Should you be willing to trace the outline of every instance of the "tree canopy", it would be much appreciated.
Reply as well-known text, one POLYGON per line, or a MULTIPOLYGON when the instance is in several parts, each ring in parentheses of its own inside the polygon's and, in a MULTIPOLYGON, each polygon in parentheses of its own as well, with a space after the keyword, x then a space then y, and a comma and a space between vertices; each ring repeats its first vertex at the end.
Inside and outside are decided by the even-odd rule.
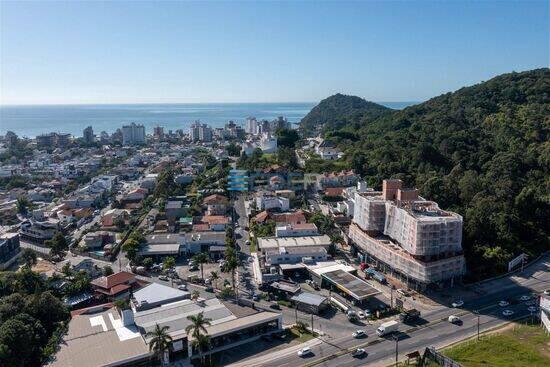
POLYGON ((347 112, 332 117, 336 122, 347 118, 347 123, 326 132, 344 152, 351 167, 366 178, 371 187, 380 187, 384 178, 400 178, 409 186, 416 186, 424 198, 437 201, 442 208, 458 212, 464 217, 463 244, 470 276, 477 279, 505 271, 507 262, 522 252, 534 256, 550 248, 550 193, 550 70, 546 68, 519 73, 504 74, 485 82, 436 97, 426 102, 386 114, 374 119, 358 115, 350 118, 347 112))

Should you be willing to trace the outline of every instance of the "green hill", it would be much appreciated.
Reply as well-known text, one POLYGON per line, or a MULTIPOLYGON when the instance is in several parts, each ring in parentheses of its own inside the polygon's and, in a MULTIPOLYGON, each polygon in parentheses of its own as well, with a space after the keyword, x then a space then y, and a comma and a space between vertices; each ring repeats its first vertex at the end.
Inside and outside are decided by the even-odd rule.
MULTIPOLYGON (((504 272, 509 260, 524 251, 532 257, 550 249, 550 70, 546 68, 524 72, 504 74, 485 82, 436 97, 426 102, 367 121, 361 116, 349 119, 346 124, 325 133, 338 143, 340 149, 346 152, 348 161, 355 170, 365 176, 370 185, 380 187, 383 178, 401 178, 409 185, 419 188, 423 196, 439 202, 440 206, 460 213, 464 218, 463 244, 470 276, 476 279, 504 272)), ((342 115, 342 121, 349 115, 342 115)))
POLYGON ((323 130, 330 129, 336 129, 344 126, 351 121, 358 120, 366 122, 373 120, 393 110, 381 105, 367 101, 359 97, 340 94, 338 93, 323 100, 308 113, 300 122, 300 129, 307 135, 313 135, 323 130))

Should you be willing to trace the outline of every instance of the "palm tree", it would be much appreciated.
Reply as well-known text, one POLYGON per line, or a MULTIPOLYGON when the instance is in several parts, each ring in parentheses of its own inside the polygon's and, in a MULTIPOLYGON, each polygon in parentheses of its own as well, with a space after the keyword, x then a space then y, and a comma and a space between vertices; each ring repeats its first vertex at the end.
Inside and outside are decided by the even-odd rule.
POLYGON ((209 258, 208 254, 204 252, 201 252, 193 256, 193 261, 198 264, 200 264, 201 276, 204 282, 203 264, 208 262, 209 258))
POLYGON ((195 315, 190 315, 186 317, 192 323, 185 328, 187 334, 191 333, 194 338, 198 338, 202 333, 207 334, 206 326, 209 326, 211 319, 204 317, 204 312, 201 312, 195 315))
POLYGON ((237 296, 236 285, 236 280, 235 282, 236 275, 236 271, 239 265, 238 255, 237 254, 235 250, 229 247, 226 249, 225 258, 224 271, 227 272, 231 272, 233 290, 236 296, 237 296))
POLYGON ((199 334, 198 337, 194 338, 191 343, 193 348, 195 348, 199 353, 199 357, 201 361, 201 364, 205 363, 204 362, 204 357, 202 354, 205 350, 205 349, 209 348, 211 344, 210 341, 210 336, 206 335, 199 334))
POLYGON ((187 316, 187 319, 191 321, 191 324, 187 326, 185 330, 189 336, 190 332, 194 340, 193 339, 192 345, 198 350, 201 361, 201 364, 203 361, 202 352, 205 346, 208 346, 210 343, 210 338, 207 336, 208 332, 206 326, 212 325, 210 324, 211 319, 204 317, 204 312, 200 312, 199 314, 187 316))
POLYGON ((191 293, 190 299, 191 297, 191 300, 196 301, 198 300, 196 299, 198 299, 200 295, 199 291, 195 290, 191 293))
POLYGON ((215 288, 217 288, 217 281, 219 280, 219 276, 217 272, 216 271, 212 271, 210 275, 211 280, 214 284, 215 288))
POLYGON ((155 329, 146 333, 146 338, 150 337, 149 349, 159 360, 163 365, 163 358, 165 351, 170 350, 172 341, 172 337, 168 334, 167 330, 170 328, 167 326, 160 327, 157 323, 155 329))

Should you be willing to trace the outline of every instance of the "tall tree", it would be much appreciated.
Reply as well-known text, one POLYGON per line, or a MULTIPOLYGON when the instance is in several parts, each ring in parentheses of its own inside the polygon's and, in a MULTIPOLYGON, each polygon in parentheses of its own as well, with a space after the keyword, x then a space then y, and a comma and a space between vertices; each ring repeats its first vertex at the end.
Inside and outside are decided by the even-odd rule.
POLYGON ((37 256, 35 252, 28 248, 24 248, 21 255, 21 261, 22 259, 24 265, 30 268, 37 263, 37 256))
POLYGON ((149 344, 149 349, 159 360, 163 365, 164 355, 165 351, 170 351, 172 344, 172 337, 168 334, 169 326, 165 326, 161 327, 156 323, 155 329, 146 333, 146 338, 151 338, 149 344))
POLYGON ((203 265, 209 261, 209 257, 207 253, 203 252, 202 252, 193 256, 192 261, 200 265, 201 275, 201 277, 204 281, 204 278, 203 265))
POLYGON ((65 255, 68 248, 68 245, 66 240, 64 236, 61 232, 56 232, 52 239, 45 242, 46 246, 50 247, 50 254, 54 257, 63 258, 65 255))

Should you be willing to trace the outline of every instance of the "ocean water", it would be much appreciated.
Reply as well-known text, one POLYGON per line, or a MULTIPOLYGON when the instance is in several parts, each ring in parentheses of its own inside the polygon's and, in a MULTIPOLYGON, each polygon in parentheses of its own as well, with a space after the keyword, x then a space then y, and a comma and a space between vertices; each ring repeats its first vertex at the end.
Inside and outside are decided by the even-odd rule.
MULTIPOLYGON (((92 126, 96 135, 103 131, 111 133, 123 125, 133 122, 144 124, 147 133, 151 133, 154 127, 158 125, 163 126, 165 131, 171 130, 182 129, 187 132, 189 126, 197 119, 214 127, 221 127, 231 119, 239 124, 244 124, 246 117, 253 116, 259 119, 272 119, 278 116, 285 116, 291 123, 298 123, 317 103, 310 103, 241 103, 219 104, 169 104, 65 105, 4 106, 0 106, 0 134, 4 134, 8 131, 12 131, 21 136, 34 137, 43 133, 52 132, 70 133, 75 136, 82 136, 82 130, 88 126, 92 126)), ((416 102, 379 102, 391 108, 401 109, 416 102)))

